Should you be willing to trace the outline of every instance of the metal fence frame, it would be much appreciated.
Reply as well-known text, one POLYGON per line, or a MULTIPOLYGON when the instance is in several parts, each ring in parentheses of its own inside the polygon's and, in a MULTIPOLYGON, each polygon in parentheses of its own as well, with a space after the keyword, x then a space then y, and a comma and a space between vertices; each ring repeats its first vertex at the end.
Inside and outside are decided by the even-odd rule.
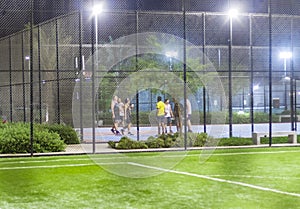
MULTIPOLYGON (((212 24, 214 19, 228 17, 227 13, 223 12, 192 11, 186 10, 185 3, 181 3, 181 11, 159 11, 143 10, 139 8, 126 11, 110 10, 103 11, 107 14, 121 18, 126 17, 130 20, 131 33, 138 33, 149 30, 156 30, 157 24, 162 24, 161 20, 165 17, 171 17, 179 17, 178 22, 174 21, 174 34, 183 36, 181 38, 194 42, 205 55, 212 60, 218 72, 227 76, 229 125, 229 137, 232 137, 233 115, 235 102, 232 90, 234 83, 233 79, 241 73, 248 73, 249 84, 247 93, 250 97, 249 106, 251 130, 255 131, 254 121, 255 85, 256 74, 265 75, 267 79, 263 78, 264 111, 269 111, 269 144, 272 145, 273 96, 278 84, 277 75, 288 72, 290 79, 288 83, 284 83, 285 108, 290 110, 291 130, 297 130, 296 110, 297 112, 297 80, 299 80, 299 73, 300 59, 296 57, 288 60, 288 70, 286 66, 287 59, 284 58, 285 67, 284 71, 277 66, 280 61, 276 60, 276 53, 281 50, 288 50, 297 55, 300 46, 297 29, 300 24, 300 15, 272 14, 272 1, 268 2, 268 13, 245 13, 239 14, 247 24, 247 28, 239 32, 235 26, 236 20, 230 19, 224 22, 225 28, 215 29, 212 24), (247 65, 242 68, 232 65, 243 58, 247 65), (225 40, 222 45, 214 43, 219 36, 225 40), (153 17, 153 25, 146 25, 147 17, 153 17), (196 18, 197 24, 200 28, 193 28, 193 22, 196 18), (217 37, 213 37, 216 31, 223 32, 217 37), (255 30, 260 27, 264 29, 258 34, 255 30), (244 34, 248 36, 245 40, 246 44, 242 42, 244 34), (228 67, 221 66, 220 62, 227 63, 228 67), (268 42, 258 40, 259 35, 268 42), (241 58, 239 52, 248 56, 241 58), (283 36, 288 42, 280 41, 283 36), (211 53, 215 54, 210 57, 211 53)), ((112 23, 99 23, 96 19, 88 20, 89 11, 81 10, 62 16, 58 17, 38 25, 31 24, 29 28, 1 39, 0 53, 2 54, 0 72, 2 78, 0 82, 1 108, 1 114, 6 115, 8 120, 13 122, 20 121, 33 123, 38 122, 65 123, 72 125, 72 115, 69 109, 71 99, 64 96, 71 91, 78 76, 84 69, 84 57, 97 52, 99 48, 106 47, 108 41, 101 43, 96 37, 102 38, 112 30, 116 30, 119 36, 126 35, 129 31, 122 32, 124 28, 120 25, 116 28, 107 28, 112 23), (55 56, 55 62, 52 69, 48 69, 43 52, 47 47, 55 56), (71 59, 65 60, 61 58, 69 55, 71 59), (44 38, 42 33, 48 33, 49 37, 44 38), (94 28, 95 23, 99 27, 99 31, 94 28), (64 26, 68 26, 67 30, 64 26)), ((202 88, 202 97, 203 125, 206 132, 207 118, 207 112, 213 108, 208 102, 209 89, 202 88)), ((97 110, 93 104, 91 116, 92 133, 93 144, 95 144, 95 119, 97 110)), ((98 94, 93 85, 92 92, 92 104, 97 103, 98 94)), ((183 64, 184 80, 184 90, 186 87, 186 66, 183 64)), ((84 125, 81 119, 79 129, 82 137, 84 125)), ((31 23, 34 22, 34 12, 31 11, 31 23)), ((82 94, 83 85, 80 80, 80 94, 82 94)), ((137 127, 139 127, 139 112, 137 112, 137 127)), ((85 116, 81 107, 80 112, 81 118, 85 116)), ((95 77, 91 76, 92 83, 95 84, 95 77)), ((138 104, 139 98, 137 93, 136 101, 138 104)), ((93 72, 98 68, 93 66, 93 72)), ((241 104, 244 108, 244 98, 241 104)), ((186 49, 184 45, 183 54, 186 49)), ((245 96, 243 87, 243 98, 245 96)), ((32 126, 31 134, 34 131, 32 126)), ((135 1, 138 6, 139 1, 135 1)))

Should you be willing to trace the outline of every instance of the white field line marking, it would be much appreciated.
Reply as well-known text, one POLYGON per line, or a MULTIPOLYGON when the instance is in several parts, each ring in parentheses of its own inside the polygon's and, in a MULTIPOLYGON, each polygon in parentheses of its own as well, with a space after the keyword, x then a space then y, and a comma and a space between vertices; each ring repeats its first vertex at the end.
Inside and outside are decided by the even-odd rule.
POLYGON ((36 163, 40 163, 57 162, 61 162, 78 161, 91 161, 91 159, 89 158, 83 159, 85 158, 75 158, 71 159, 55 159, 39 160, 30 160, 26 161, 22 160, 20 161, 16 161, 8 162, 10 161, 2 162, 0 160, 0 164, 19 164, 36 163))
MULTIPOLYGON (((87 163, 85 164, 70 164, 54 165, 43 165, 33 166, 11 167, 4 167, 0 168, 0 170, 13 170, 24 169, 28 169, 45 168, 54 168, 71 167, 76 167, 87 166, 98 165, 95 163, 87 163)), ((99 165, 112 165, 129 164, 126 162, 117 162, 113 163, 102 163, 99 165)))
POLYGON ((207 176, 203 175, 186 172, 167 169, 162 168, 158 167, 150 166, 137 163, 129 162, 127 163, 129 164, 141 167, 157 170, 166 172, 173 173, 177 174, 190 176, 200 178, 209 180, 214 181, 232 184, 255 189, 265 191, 272 192, 274 193, 287 195, 291 196, 300 197, 300 194, 296 193, 286 192, 275 189, 265 188, 267 187, 258 186, 241 182, 234 181, 217 178, 207 176))
POLYGON ((93 163, 90 163, 86 164, 76 164, 54 165, 49 165, 41 166, 43 165, 37 166, 31 166, 15 167, 6 167, 0 168, 0 170, 13 170, 24 169, 28 169, 45 168, 53 168, 70 167, 76 167, 87 166, 96 165, 93 163))
MULTIPOLYGON (((267 154, 271 154, 292 153, 300 153, 300 148, 299 150, 281 151, 270 151, 262 152, 264 151, 258 152, 247 152, 227 153, 215 153, 207 154, 203 153, 195 154, 191 154, 185 153, 181 155, 151 155, 147 156, 140 155, 134 156, 130 156, 120 153, 116 153, 119 155, 125 155, 123 156, 116 156, 110 155, 113 157, 98 157, 100 156, 95 157, 93 156, 89 158, 81 158, 61 159, 55 159, 39 160, 35 160, 23 161, 25 160, 9 162, 11 161, 0 162, 0 164, 13 164, 24 163, 22 164, 31 163, 38 163, 55 162, 59 162, 78 161, 100 160, 101 159, 105 160, 114 159, 122 159, 126 158, 129 160, 134 158, 147 157, 157 158, 156 157, 162 158, 183 157, 195 157, 203 155, 220 156, 242 155, 248 155, 267 154)), ((161 152, 164 153, 166 152, 161 152)))
POLYGON ((300 181, 300 178, 298 177, 294 177, 288 176, 290 177, 283 176, 279 177, 281 176, 259 176, 243 175, 220 175, 214 174, 216 175, 209 175, 207 176, 214 177, 233 177, 246 178, 250 178, 265 179, 277 179, 286 180, 293 179, 297 180, 299 179, 300 181))
MULTIPOLYGON (((285 151, 286 150, 278 151, 269 151, 253 152, 245 152, 229 153, 217 153, 207 154, 208 155, 218 156, 237 155, 248 155, 265 154, 274 154, 291 153, 300 153, 300 148, 299 150, 295 150, 285 151)), ((200 154, 202 153, 198 154, 198 155, 202 155, 200 154)), ((206 155, 206 154, 202 154, 205 155, 206 155)), ((186 155, 189 156, 191 155, 186 155)))

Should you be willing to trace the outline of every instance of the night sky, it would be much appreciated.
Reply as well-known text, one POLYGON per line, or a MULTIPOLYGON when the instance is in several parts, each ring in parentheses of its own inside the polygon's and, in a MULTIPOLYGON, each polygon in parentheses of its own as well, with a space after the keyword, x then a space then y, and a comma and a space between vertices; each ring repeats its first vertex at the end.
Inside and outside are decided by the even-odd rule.
MULTIPOLYGON (((24 29, 24 25, 31 21, 31 0, 0 0, 0 38, 24 29)), ((185 4, 185 8, 187 12, 199 11, 214 12, 223 12, 227 11, 230 5, 237 6, 241 12, 250 13, 268 13, 268 0, 189 0, 184 0, 185 4)), ((91 0, 34 0, 34 23, 37 24, 58 16, 80 9, 87 10, 92 6, 93 2, 98 2, 91 0)), ((115 10, 120 11, 132 11, 136 10, 141 11, 173 11, 178 12, 182 11, 182 0, 105 0, 99 0, 99 2, 103 1, 105 5, 105 9, 111 11, 115 10)), ((272 0, 272 13, 277 14, 287 14, 300 15, 300 0, 272 0)))

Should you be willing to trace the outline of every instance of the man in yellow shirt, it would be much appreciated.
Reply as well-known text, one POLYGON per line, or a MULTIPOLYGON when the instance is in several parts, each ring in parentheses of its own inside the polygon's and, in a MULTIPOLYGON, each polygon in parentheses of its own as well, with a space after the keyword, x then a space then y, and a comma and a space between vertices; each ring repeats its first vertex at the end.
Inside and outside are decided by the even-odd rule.
POLYGON ((159 136, 161 132, 160 131, 160 127, 162 130, 162 134, 164 134, 165 126, 164 122, 165 110, 165 103, 160 100, 162 100, 161 96, 158 96, 157 99, 157 105, 156 103, 157 113, 158 129, 158 134, 159 136))

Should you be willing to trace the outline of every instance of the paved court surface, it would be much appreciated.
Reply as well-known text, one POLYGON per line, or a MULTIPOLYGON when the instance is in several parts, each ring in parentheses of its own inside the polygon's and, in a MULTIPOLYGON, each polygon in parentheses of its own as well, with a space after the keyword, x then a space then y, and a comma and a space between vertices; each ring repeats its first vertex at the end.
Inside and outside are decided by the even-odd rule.
MULTIPOLYGON (((92 128, 83 128, 83 143, 89 143, 93 141, 93 135, 95 135, 95 142, 117 141, 123 136, 116 136, 111 132, 109 127, 105 127, 101 128, 97 127, 94 134, 92 128)), ((129 137, 132 139, 146 140, 148 137, 157 135, 157 127, 140 127, 138 132, 136 127, 132 127, 131 132, 135 134, 129 137)), ((207 133, 211 136, 216 138, 229 137, 229 125, 207 125, 207 133)), ((251 137, 251 124, 233 124, 233 136, 238 137, 251 137)), ((291 123, 272 123, 272 131, 291 131, 291 123)), ((266 123, 262 124, 255 124, 254 127, 255 132, 269 132, 269 124, 266 123)), ((202 124, 198 126, 193 126, 193 132, 199 133, 204 132, 204 128, 202 124)), ((176 133, 176 128, 174 125, 171 129, 176 133)), ((80 133, 80 129, 77 129, 77 132, 80 133)), ((299 135, 300 131, 297 131, 299 135)), ((126 136, 126 131, 125 134, 126 136)))

